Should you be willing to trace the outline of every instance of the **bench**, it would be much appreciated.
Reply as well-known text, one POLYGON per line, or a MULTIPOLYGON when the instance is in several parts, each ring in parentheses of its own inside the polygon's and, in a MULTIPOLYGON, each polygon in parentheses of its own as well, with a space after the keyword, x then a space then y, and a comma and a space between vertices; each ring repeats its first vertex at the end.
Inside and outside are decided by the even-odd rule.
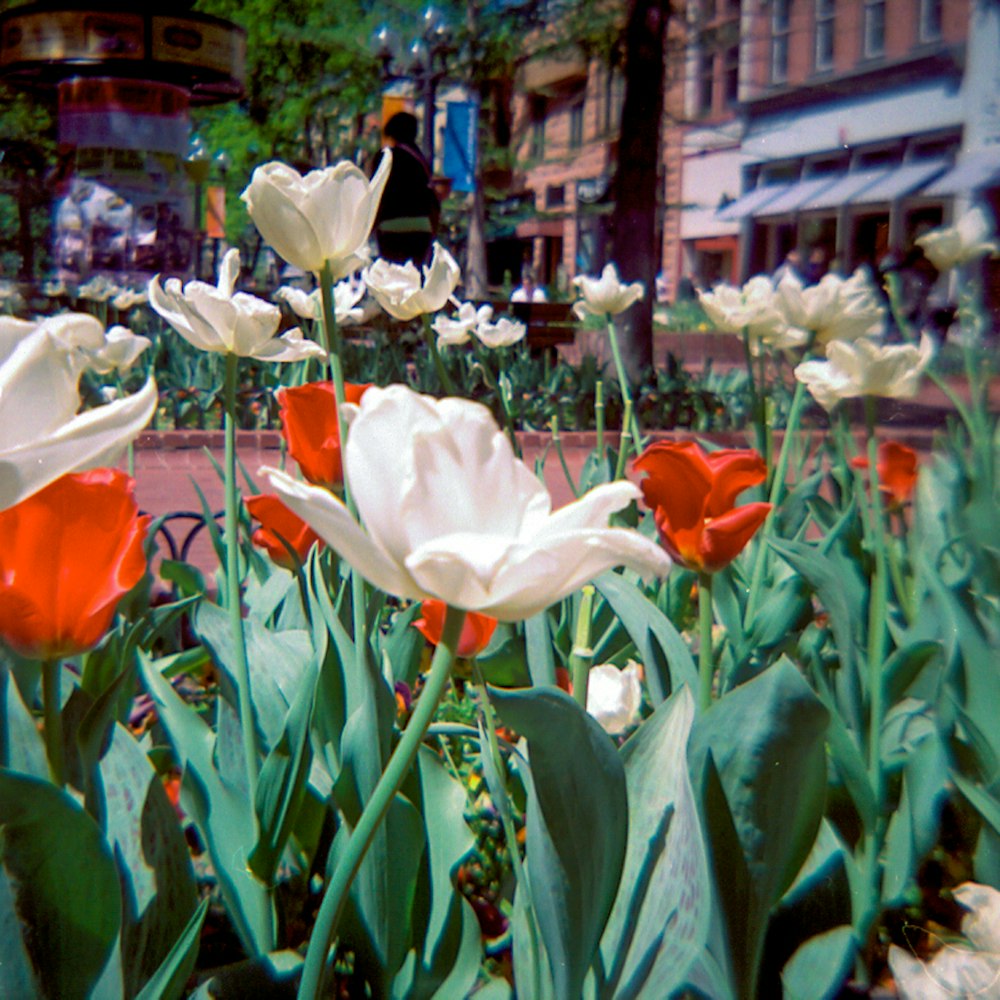
POLYGON ((527 328, 526 342, 531 349, 555 349, 558 344, 574 343, 578 320, 572 309, 572 304, 567 302, 547 303, 510 302, 505 300, 495 299, 488 302, 494 312, 494 319, 505 316, 525 324, 527 328))

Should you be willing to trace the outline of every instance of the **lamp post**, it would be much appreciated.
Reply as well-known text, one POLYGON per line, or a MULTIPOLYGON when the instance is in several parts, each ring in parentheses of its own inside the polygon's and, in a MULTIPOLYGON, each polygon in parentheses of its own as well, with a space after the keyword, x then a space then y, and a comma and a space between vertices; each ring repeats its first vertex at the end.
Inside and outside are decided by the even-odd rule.
POLYGON ((203 189, 208 178, 211 165, 207 149, 203 140, 195 133, 191 137, 184 163, 185 170, 194 187, 194 277, 199 280, 202 275, 202 256, 204 235, 203 226, 203 189))
POLYGON ((447 74, 447 57, 453 50, 450 26, 437 8, 428 5, 421 16, 421 32, 409 45, 404 56, 399 35, 385 24, 377 30, 373 38, 373 47, 382 64, 382 77, 385 82, 404 79, 412 80, 419 94, 423 108, 424 129, 421 149, 432 171, 434 162, 434 127, 437 85, 447 74))

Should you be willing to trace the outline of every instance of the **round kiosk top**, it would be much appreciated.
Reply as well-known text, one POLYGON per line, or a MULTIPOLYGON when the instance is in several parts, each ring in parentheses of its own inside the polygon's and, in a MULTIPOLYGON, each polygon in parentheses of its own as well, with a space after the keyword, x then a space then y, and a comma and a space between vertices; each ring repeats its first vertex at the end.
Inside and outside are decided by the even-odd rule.
POLYGON ((0 78, 13 85, 34 90, 52 90, 64 79, 82 76, 122 77, 174 84, 189 91, 191 105, 202 106, 239 99, 244 93, 246 40, 244 29, 224 19, 184 9, 185 3, 174 3, 170 11, 154 9, 139 10, 112 2, 97 7, 80 8, 70 3, 37 3, 10 9, 0 14, 0 78))

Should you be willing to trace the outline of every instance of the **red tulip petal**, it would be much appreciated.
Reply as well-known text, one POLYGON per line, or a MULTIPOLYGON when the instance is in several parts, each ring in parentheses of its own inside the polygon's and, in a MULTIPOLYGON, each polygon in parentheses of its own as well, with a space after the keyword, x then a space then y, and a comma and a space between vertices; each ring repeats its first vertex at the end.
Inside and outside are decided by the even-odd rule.
POLYGON ((738 496, 746 489, 764 482, 767 475, 767 466, 757 451, 748 449, 724 449, 708 454, 707 460, 712 472, 713 484, 705 509, 705 516, 710 518, 720 516, 732 509, 738 496))
POLYGON ((657 519, 665 518, 673 531, 689 529, 703 521, 705 503, 712 488, 712 475, 701 448, 694 442, 673 443, 657 442, 647 448, 634 464, 635 470, 647 473, 640 485, 646 505, 657 513, 657 519))
POLYGON ((880 486, 889 492, 896 504, 903 504, 910 499, 917 483, 918 473, 917 453, 912 449, 895 441, 888 441, 880 444, 878 451, 878 464, 877 469, 880 486))
MULTIPOLYGON (((332 487, 339 485, 343 478, 336 404, 333 384, 328 381, 281 389, 277 394, 282 424, 282 433, 287 443, 289 452, 299 465, 303 475, 313 484, 332 487)), ((346 402, 357 403, 369 385, 349 385, 344 386, 346 402)))
MULTIPOLYGON (((459 658, 470 658, 476 656, 484 650, 489 643, 497 625, 497 619, 481 613, 471 611, 466 613, 456 653, 459 658)), ((412 623, 431 644, 436 646, 440 642, 447 607, 444 602, 434 599, 425 599, 421 606, 422 618, 416 620, 412 623)))
POLYGON ((773 505, 761 502, 744 505, 709 521, 703 530, 701 550, 703 567, 706 572, 714 572, 725 567, 741 552, 767 517, 773 505))
POLYGON ((95 645, 111 625, 119 600, 142 579, 147 567, 144 543, 150 517, 138 515, 133 480, 118 470, 102 469, 66 476, 13 507, 0 512, 0 635, 16 650, 34 658, 72 656, 95 645))
POLYGON ((314 543, 324 544, 305 522, 295 514, 275 495, 264 494, 247 498, 245 502, 250 513, 262 526, 251 535, 253 543, 267 551, 273 562, 290 570, 296 569, 296 564, 289 552, 285 542, 295 551, 300 561, 304 561, 314 543))

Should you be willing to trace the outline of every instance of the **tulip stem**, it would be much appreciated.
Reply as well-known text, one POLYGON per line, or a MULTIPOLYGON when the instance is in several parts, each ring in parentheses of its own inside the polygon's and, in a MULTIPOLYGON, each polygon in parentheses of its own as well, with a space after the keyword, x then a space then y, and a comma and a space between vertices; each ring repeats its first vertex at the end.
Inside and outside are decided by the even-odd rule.
POLYGON ((609 313, 606 318, 607 328, 624 407, 623 422, 623 435, 627 423, 630 427, 636 457, 643 449, 643 440, 633 404, 629 382, 619 347, 615 325, 613 318, 609 313))
POLYGON ((598 458, 603 460, 604 452, 605 410, 603 388, 603 380, 597 380, 595 387, 595 409, 596 443, 598 458))
MULTIPOLYGON (((497 790, 501 798, 498 808, 514 875, 517 893, 524 895, 527 912, 534 914, 534 905, 529 881, 520 853, 507 785, 506 766, 500 750, 492 704, 490 700, 488 688, 477 661, 472 659, 473 676, 479 689, 479 709, 486 729, 489 753, 493 761, 500 786, 497 790)), ((532 959, 533 982, 531 991, 527 996, 538 996, 541 991, 538 980, 539 966, 539 953, 535 919, 528 919, 528 938, 532 959)), ((485 749, 480 745, 480 753, 486 753, 485 749)))
POLYGON ((459 395, 445 367, 437 345, 437 336, 432 327, 429 315, 423 314, 422 319, 424 337, 433 361, 437 375, 443 391, 448 396, 454 396, 459 395))
POLYGON ((65 763, 64 759, 60 697, 61 693, 60 686, 61 662, 57 659, 47 659, 42 664, 42 684, 44 723, 44 739, 51 780, 59 789, 64 786, 65 763))
POLYGON ((471 341, 474 355, 478 362, 488 386, 495 394, 499 402, 506 430, 516 456, 521 459, 521 452, 507 398, 492 371, 487 357, 476 337, 472 336, 471 341))
MULTIPOLYGON (((877 443, 875 433, 875 398, 867 395, 864 399, 868 438, 867 443, 869 472, 870 514, 868 522, 871 534, 870 542, 874 552, 875 561, 869 606, 868 637, 869 687, 870 708, 869 713, 869 761, 870 779, 877 806, 881 808, 884 784, 880 750, 880 739, 884 710, 883 669, 886 652, 888 600, 887 559, 884 518, 877 466, 877 443)), ((863 491, 859 491, 859 497, 864 497, 863 491)))
POLYGON ((573 648, 569 660, 573 691, 573 697, 583 710, 586 711, 589 673, 594 657, 594 651, 591 645, 591 630, 595 590, 594 586, 588 584, 582 588, 582 596, 577 619, 573 648))
POLYGON ((753 417, 757 450, 763 457, 766 453, 766 438, 762 400, 754 373, 753 359, 750 344, 749 327, 744 326, 742 336, 745 363, 748 377, 751 402, 751 410, 753 417))
MULTIPOLYGON (((349 512, 357 521, 357 512, 346 473, 347 433, 342 414, 346 400, 343 370, 340 352, 341 342, 336 320, 335 296, 330 261, 326 260, 319 274, 321 294, 324 347, 327 351, 337 413, 337 434, 344 471, 343 480, 344 502, 349 512)), ((358 571, 352 567, 350 576, 351 582, 353 636, 357 676, 368 686, 371 697, 375 698, 374 682, 369 669, 366 598, 364 580, 358 571)))
POLYGON ((754 564, 744 620, 746 627, 750 628, 759 602, 762 582, 768 559, 767 537, 773 533, 775 513, 784 499, 785 485, 793 441, 797 434, 802 412, 806 399, 805 385, 800 381, 796 381, 793 397, 777 463, 772 475, 768 500, 772 505, 772 511, 767 520, 756 550, 754 564))
POLYGON ((318 1000, 322 996, 328 955, 345 906, 350 888, 377 830, 416 758, 420 745, 435 714, 449 682, 465 615, 464 611, 448 607, 440 641, 439 641, 420 697, 398 744, 338 859, 318 912, 306 955, 298 996, 299 1000, 318 1000))
POLYGON ((712 575, 701 571, 698 575, 699 650, 699 708, 703 711, 711 707, 714 667, 712 634, 713 620, 712 595, 712 575))
POLYGON ((251 801, 255 801, 257 784, 257 745, 249 668, 243 626, 239 569, 239 532, 235 445, 235 407, 238 372, 238 355, 228 352, 225 356, 225 380, 224 384, 225 426, 225 528, 227 607, 234 650, 238 703, 249 796, 251 801))
POLYGON ((625 408, 623 416, 623 424, 619 441, 619 448, 614 476, 614 482, 624 478, 628 453, 632 442, 629 426, 632 407, 632 402, 629 398, 625 403, 625 408))

